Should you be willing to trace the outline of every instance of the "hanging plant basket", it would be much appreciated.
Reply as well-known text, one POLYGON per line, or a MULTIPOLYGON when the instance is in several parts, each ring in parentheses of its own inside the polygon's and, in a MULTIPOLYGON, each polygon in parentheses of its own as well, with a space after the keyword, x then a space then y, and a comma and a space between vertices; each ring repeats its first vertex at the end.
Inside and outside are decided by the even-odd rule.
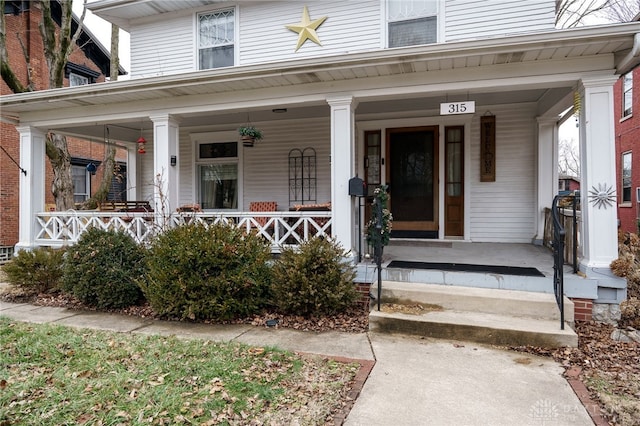
POLYGON ((239 127, 238 131, 241 139, 245 147, 254 147, 255 142, 262 139, 262 132, 258 129, 250 125, 239 127))
POLYGON ((246 136, 241 136, 241 139, 243 143, 243 146, 248 147, 253 147, 256 140, 255 137, 244 135, 246 136))

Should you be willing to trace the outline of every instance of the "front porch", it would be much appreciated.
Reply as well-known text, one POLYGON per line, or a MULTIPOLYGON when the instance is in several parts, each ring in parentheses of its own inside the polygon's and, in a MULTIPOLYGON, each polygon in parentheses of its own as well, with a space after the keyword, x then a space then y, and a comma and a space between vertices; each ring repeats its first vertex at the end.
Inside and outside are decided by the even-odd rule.
MULTIPOLYGON (((407 283, 493 289, 554 294, 552 251, 544 246, 522 243, 487 243, 450 240, 402 240, 394 239, 384 250, 381 274, 384 288, 384 281, 407 283), (392 261, 427 262, 449 264, 462 264, 525 268, 533 268, 545 276, 520 275, 512 275, 508 273, 484 272, 472 272, 457 270, 401 268, 389 267, 392 261)), ((565 296, 574 299, 598 300, 598 287, 608 287, 607 277, 603 275, 601 280, 574 273, 572 267, 564 264, 564 288, 565 296)), ((373 260, 365 257, 359 264, 359 270, 365 280, 375 284, 377 271, 373 260)), ((619 281, 613 281, 620 285, 619 281)))

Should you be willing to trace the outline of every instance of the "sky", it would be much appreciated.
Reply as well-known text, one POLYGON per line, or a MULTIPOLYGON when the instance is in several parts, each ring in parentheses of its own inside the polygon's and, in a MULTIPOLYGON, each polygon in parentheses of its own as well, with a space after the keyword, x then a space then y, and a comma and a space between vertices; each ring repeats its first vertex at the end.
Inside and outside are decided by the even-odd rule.
MULTIPOLYGON (((87 10, 84 22, 85 27, 93 34, 108 51, 110 51, 111 39, 111 24, 87 10)), ((129 73, 130 69, 130 47, 129 49, 130 38, 128 33, 120 29, 119 52, 121 66, 129 73)), ((83 7, 83 0, 73 0, 73 12, 79 17, 81 16, 83 7)), ((88 0, 89 3, 96 0, 88 0)), ((119 79, 123 79, 122 75, 119 79)))

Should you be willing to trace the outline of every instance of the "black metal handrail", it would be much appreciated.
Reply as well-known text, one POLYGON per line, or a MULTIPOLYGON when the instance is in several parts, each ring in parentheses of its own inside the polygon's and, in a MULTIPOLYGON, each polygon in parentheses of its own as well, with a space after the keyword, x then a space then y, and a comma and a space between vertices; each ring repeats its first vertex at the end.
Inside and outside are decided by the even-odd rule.
POLYGON ((564 330, 564 258, 565 230, 559 218, 559 213, 558 200, 565 197, 558 195, 554 197, 551 210, 553 222, 553 244, 554 274, 553 281, 555 297, 560 313, 561 330, 564 330))

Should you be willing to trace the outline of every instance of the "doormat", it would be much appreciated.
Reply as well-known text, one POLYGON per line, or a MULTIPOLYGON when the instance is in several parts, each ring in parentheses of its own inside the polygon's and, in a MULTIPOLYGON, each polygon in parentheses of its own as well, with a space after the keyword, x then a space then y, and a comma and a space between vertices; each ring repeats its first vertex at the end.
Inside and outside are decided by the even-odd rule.
POLYGON ((425 239, 438 239, 438 231, 422 231, 400 230, 391 230, 391 238, 402 238, 425 239))
POLYGON ((538 269, 531 267, 518 267, 508 266, 486 265, 465 264, 453 263, 437 263, 431 262, 401 261, 395 260, 390 262, 387 268, 421 269, 434 270, 439 270, 463 272, 469 272, 492 273, 506 275, 545 277, 538 269))

